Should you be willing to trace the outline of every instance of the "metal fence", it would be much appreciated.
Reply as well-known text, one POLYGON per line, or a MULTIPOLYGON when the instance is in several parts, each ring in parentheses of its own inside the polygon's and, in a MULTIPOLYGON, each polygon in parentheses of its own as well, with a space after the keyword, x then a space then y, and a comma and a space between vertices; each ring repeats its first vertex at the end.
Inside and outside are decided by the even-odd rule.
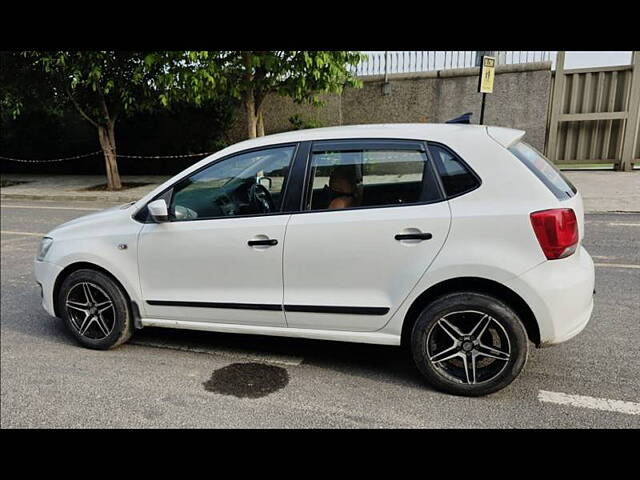
POLYGON ((470 51, 379 51, 377 52, 363 52, 368 58, 355 67, 355 73, 360 76, 373 75, 381 75, 395 73, 408 73, 460 68, 465 68, 478 66, 480 56, 484 54, 490 54, 496 57, 497 64, 515 64, 546 61, 551 61, 551 51, 496 51, 492 52, 470 51))
POLYGON ((564 70, 565 52, 559 52, 555 73, 552 78, 552 90, 546 151, 549 158, 558 164, 587 163, 592 164, 613 163, 616 169, 629 170, 634 162, 640 161, 640 52, 634 52, 631 65, 574 69, 564 70))

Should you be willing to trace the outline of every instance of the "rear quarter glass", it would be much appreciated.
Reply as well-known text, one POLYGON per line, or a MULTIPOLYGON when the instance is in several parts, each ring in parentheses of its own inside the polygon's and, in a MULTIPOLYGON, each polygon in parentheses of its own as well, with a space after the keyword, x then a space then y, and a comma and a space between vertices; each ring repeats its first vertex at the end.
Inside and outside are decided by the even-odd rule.
POLYGON ((541 180, 550 191, 560 200, 565 200, 573 197, 577 192, 576 188, 562 173, 558 168, 554 165, 541 153, 531 146, 524 142, 519 142, 508 149, 509 151, 525 165, 537 178, 541 180))

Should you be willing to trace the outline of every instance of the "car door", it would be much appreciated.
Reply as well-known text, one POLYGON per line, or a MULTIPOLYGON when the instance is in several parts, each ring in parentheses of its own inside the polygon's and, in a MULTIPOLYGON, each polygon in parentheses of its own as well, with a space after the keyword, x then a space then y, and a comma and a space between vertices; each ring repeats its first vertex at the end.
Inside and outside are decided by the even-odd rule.
POLYGON ((356 331, 374 331, 383 327, 428 268, 444 244, 450 225, 450 211, 423 142, 395 140, 352 140, 313 142, 307 173, 304 212, 292 215, 287 227, 284 256, 284 307, 288 327, 356 331))
POLYGON ((282 145, 276 147, 253 150, 222 159, 178 182, 163 195, 169 206, 169 222, 145 224, 139 236, 139 273, 146 317, 186 321, 278 326, 285 326, 282 304, 282 256, 285 227, 290 215, 281 212, 289 169, 298 145, 282 145))

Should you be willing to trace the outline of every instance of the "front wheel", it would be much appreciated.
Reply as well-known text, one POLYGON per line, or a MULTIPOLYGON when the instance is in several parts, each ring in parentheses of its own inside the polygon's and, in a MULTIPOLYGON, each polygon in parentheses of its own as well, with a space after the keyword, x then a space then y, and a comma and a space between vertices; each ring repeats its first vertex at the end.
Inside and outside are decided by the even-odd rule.
POLYGON ((133 333, 132 317, 126 296, 118 284, 108 276, 95 270, 81 269, 72 273, 63 281, 58 294, 58 309, 67 327, 77 340, 85 347, 104 350, 114 348, 128 340, 133 333))
POLYGON ((482 293, 472 292, 459 292, 445 295, 435 300, 423 310, 413 327, 411 340, 412 354, 417 367, 429 383, 440 390, 457 395, 478 396, 495 392, 509 385, 518 375, 526 362, 528 351, 528 342, 525 329, 515 312, 501 300, 482 293))

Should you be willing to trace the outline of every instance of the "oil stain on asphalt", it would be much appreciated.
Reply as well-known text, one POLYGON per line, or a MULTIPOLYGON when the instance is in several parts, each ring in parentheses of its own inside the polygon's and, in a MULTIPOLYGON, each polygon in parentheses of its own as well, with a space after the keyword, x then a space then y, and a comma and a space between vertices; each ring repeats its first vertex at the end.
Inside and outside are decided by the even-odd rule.
POLYGON ((283 388, 289 383, 289 376, 287 370, 281 367, 257 363, 234 363, 214 371, 210 379, 202 384, 207 391, 218 393, 225 395, 232 395, 239 398, 260 398, 283 388))

